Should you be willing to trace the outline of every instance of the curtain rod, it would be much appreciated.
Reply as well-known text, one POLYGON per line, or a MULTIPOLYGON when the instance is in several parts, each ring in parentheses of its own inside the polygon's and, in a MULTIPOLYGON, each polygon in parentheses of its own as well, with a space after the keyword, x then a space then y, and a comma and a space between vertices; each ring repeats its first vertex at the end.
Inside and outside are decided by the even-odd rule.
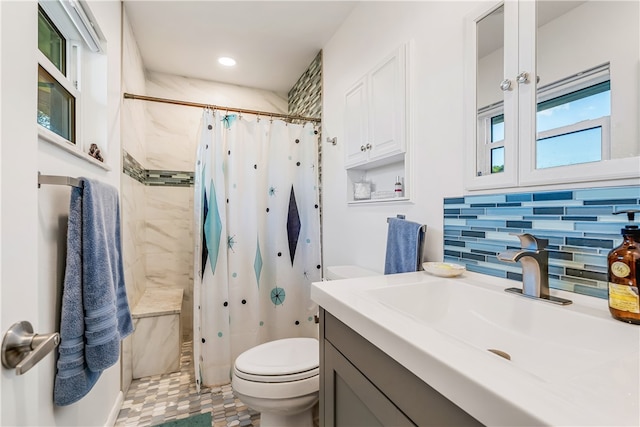
POLYGON ((130 99, 147 101, 194 107, 201 108, 207 108, 233 112, 257 115, 257 116, 276 117, 294 120, 300 120, 312 122, 321 122, 321 118, 315 118, 291 115, 279 113, 274 113, 255 110, 235 108, 213 105, 170 99, 124 93, 124 99, 130 99))

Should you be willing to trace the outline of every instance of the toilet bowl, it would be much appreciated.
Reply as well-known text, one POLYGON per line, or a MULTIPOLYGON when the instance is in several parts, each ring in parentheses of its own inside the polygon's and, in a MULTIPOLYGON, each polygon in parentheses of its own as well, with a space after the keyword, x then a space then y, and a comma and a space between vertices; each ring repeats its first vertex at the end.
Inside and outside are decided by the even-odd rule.
POLYGON ((312 409, 319 397, 319 349, 318 340, 311 338, 288 338, 265 343, 249 349, 238 356, 235 362, 232 377, 232 387, 237 397, 248 406, 260 412, 260 427, 294 427, 313 427, 312 409))
MULTIPOLYGON (((232 376, 232 387, 236 396, 246 405, 260 412, 260 427, 313 427, 312 408, 319 400, 319 344, 316 338, 288 338, 268 342, 249 349, 238 356, 235 361, 232 376)), ((326 280, 333 280, 380 275, 377 272, 353 265, 327 267, 326 280)))

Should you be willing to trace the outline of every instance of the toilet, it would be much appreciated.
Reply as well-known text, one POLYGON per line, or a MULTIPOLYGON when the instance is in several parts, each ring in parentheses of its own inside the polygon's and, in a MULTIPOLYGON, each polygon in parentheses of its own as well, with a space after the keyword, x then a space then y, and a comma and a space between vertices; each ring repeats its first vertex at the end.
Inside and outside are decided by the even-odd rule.
MULTIPOLYGON (((288 338, 268 342, 249 349, 238 356, 235 361, 232 376, 232 387, 236 396, 246 405, 260 412, 260 427, 313 427, 312 409, 319 399, 319 344, 316 338, 288 338)), ((356 266, 346 265, 327 268, 326 279, 331 280, 379 275, 379 273, 356 266)))
POLYGON ((232 377, 232 387, 237 397, 248 406, 260 412, 260 427, 313 427, 312 409, 319 397, 319 347, 318 340, 314 338, 288 338, 268 342, 249 349, 237 357, 234 365, 232 377))

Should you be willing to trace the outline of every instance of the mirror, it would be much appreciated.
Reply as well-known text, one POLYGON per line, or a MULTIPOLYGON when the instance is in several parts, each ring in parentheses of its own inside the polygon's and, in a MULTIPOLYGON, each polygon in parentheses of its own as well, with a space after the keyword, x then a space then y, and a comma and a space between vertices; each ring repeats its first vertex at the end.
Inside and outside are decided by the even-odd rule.
POLYGON ((504 73, 504 5, 501 5, 479 21, 476 26, 477 36, 476 65, 477 69, 476 90, 476 107, 478 116, 477 143, 477 160, 476 171, 477 177, 504 171, 504 154, 505 150, 504 141, 504 99, 500 84, 503 79, 504 73))
MULTIPOLYGON (((476 22, 476 109, 477 115, 476 176, 502 174, 517 166, 511 164, 508 154, 512 143, 519 144, 519 157, 532 157, 531 170, 539 171, 574 165, 592 165, 610 160, 627 159, 640 156, 640 86, 640 3, 635 1, 552 1, 537 1, 534 9, 519 7, 520 17, 513 17, 508 2, 505 20, 505 5, 500 6, 476 22), (535 123, 531 127, 537 135, 528 146, 522 136, 511 138, 510 126, 524 127, 523 120, 531 121, 523 111, 512 113, 510 95, 522 84, 534 85, 536 97, 529 95, 535 123), (535 10, 535 44, 523 42, 527 37, 523 22, 529 22, 525 14, 534 15, 528 10, 535 10), (536 71, 521 69, 517 59, 525 57, 535 51, 536 71), (517 83, 517 72, 529 71, 525 82, 517 83), (511 87, 500 89, 501 82, 506 78, 511 87), (514 73, 508 72, 511 62, 519 69, 514 73), (511 41, 514 37, 520 40, 515 48, 511 41)), ((527 95, 520 94, 519 106, 527 95)), ((522 161, 520 177, 524 172, 522 161)))

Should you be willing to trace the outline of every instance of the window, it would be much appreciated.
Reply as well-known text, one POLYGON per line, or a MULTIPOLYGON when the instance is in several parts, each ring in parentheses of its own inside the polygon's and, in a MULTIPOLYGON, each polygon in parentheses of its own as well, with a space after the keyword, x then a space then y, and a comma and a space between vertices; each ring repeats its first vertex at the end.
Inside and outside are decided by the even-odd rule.
POLYGON ((38 25, 38 48, 51 62, 59 71, 66 75, 66 40, 44 12, 40 6, 39 8, 38 25))
POLYGON ((75 144, 75 122, 76 118, 75 99, 63 86, 46 71, 43 67, 38 66, 38 124, 64 138, 70 142, 75 144))
MULTIPOLYGON (((609 158, 609 124, 611 109, 609 72, 608 65, 583 72, 562 81, 539 88, 536 119, 535 168, 542 169, 600 161, 609 158)), ((485 135, 479 141, 479 152, 485 151, 485 167, 478 171, 478 175, 501 173, 505 171, 504 124, 503 103, 498 103, 480 110, 478 115, 479 135, 485 135)))
POLYGON ((99 28, 85 3, 77 0, 43 0, 38 3, 38 44, 37 119, 39 136, 44 140, 52 143, 80 157, 85 157, 91 143, 105 144, 106 140, 104 112, 106 102, 106 59, 103 55, 99 28))

